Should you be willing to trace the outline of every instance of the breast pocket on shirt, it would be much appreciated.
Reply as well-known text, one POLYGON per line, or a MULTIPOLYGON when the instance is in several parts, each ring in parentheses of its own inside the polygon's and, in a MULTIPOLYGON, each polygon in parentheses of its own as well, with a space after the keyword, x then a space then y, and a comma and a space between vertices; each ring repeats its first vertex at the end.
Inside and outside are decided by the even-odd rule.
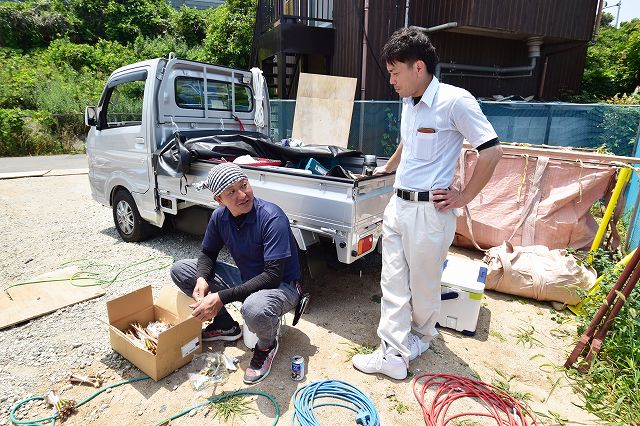
POLYGON ((415 148, 414 152, 417 159, 428 161, 433 161, 436 157, 439 151, 438 146, 438 132, 430 133, 426 133, 416 132, 415 143, 415 148))

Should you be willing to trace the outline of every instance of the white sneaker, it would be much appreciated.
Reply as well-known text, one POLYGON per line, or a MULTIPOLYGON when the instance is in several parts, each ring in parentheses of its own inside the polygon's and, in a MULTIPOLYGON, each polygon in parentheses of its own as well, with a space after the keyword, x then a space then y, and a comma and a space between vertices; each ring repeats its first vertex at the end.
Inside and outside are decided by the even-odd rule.
POLYGON ((425 343, 416 335, 412 333, 409 333, 408 338, 408 347, 410 351, 409 361, 411 361, 418 357, 429 349, 429 344, 425 343))
POLYGON ((381 348, 370 354, 367 355, 359 354, 352 356, 352 363, 355 368, 367 374, 378 373, 384 374, 396 380, 404 380, 407 376, 407 368, 402 357, 400 356, 389 354, 385 355, 381 348))

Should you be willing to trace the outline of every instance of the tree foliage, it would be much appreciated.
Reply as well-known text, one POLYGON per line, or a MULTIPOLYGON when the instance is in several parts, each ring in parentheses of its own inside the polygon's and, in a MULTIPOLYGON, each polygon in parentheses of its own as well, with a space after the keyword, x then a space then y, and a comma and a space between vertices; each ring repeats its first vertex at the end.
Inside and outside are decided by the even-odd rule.
POLYGON ((174 12, 167 0, 130 0, 126 1, 112 0, 94 0, 90 1, 78 0, 53 0, 56 10, 65 13, 72 26, 69 36, 76 42, 93 43, 103 39, 125 43, 132 42, 138 36, 153 37, 166 34, 170 28, 171 17, 174 12))
POLYGON ((53 40, 67 33, 69 29, 70 23, 64 15, 54 10, 53 5, 47 1, 38 1, 34 2, 0 2, 0 46, 19 49, 28 49, 46 46, 53 40))
POLYGON ((605 13, 599 35, 595 45, 589 46, 583 80, 583 95, 586 100, 600 100, 633 93, 640 84, 640 19, 634 19, 628 22, 623 22, 618 29, 611 25, 612 16, 605 13))
POLYGON ((249 64, 256 11, 256 0, 227 0, 223 5, 219 7, 207 18, 207 34, 204 41, 204 55, 201 59, 228 66, 243 68, 247 68, 249 64))

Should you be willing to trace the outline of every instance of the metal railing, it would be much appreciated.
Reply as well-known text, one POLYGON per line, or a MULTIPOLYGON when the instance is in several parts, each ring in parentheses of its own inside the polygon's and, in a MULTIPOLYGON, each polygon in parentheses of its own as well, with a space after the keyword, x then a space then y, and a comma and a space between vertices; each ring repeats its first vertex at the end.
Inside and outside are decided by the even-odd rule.
POLYGON ((333 19, 333 0, 259 0, 257 8, 256 23, 257 34, 261 34, 272 28, 277 24, 288 23, 299 23, 311 26, 331 26, 333 19))

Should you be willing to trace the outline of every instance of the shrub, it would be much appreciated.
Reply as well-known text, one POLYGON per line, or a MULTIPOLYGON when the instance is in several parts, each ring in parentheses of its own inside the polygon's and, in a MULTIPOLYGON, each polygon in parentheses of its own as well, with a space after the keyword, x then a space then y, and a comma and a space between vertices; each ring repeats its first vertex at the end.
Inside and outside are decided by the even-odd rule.
POLYGON ((96 43, 101 39, 116 40, 125 44, 133 41, 138 36, 153 37, 167 33, 174 10, 167 0, 131 0, 126 2, 115 0, 95 0, 90 2, 81 0, 54 0, 58 11, 65 13, 72 24, 72 40, 79 43, 96 43))
POLYGON ((171 22, 172 33, 177 37, 181 38, 186 42, 187 46, 193 47, 201 44, 206 37, 207 19, 208 14, 212 13, 214 9, 209 9, 199 10, 183 5, 178 11, 172 15, 171 22))
POLYGON ((38 155, 63 152, 63 147, 59 142, 55 140, 51 133, 51 129, 54 123, 53 117, 47 111, 34 111, 15 109, 0 109, 0 156, 13 156, 38 155))
POLYGON ((227 0, 224 4, 215 9, 208 17, 207 25, 207 35, 204 41, 203 57, 198 59, 228 66, 242 68, 247 68, 249 64, 256 12, 256 0, 227 0))
POLYGON ((69 28, 69 22, 63 15, 53 9, 51 2, 47 1, 39 1, 35 2, 0 2, 0 46, 13 48, 28 49, 36 47, 45 47, 53 40, 66 34, 69 28))
MULTIPOLYGON (((637 414, 640 410, 640 395, 637 391, 640 381, 640 316, 640 297, 637 286, 624 304, 603 342, 602 347, 588 373, 583 375, 573 371, 573 375, 576 380, 576 390, 582 394, 587 409, 606 421, 618 424, 637 424, 637 414)), ((585 302, 585 313, 579 317, 580 325, 577 332, 582 333, 590 323, 600 305, 620 275, 622 268, 614 268, 615 258, 600 258, 598 264, 601 268, 608 264, 600 289, 585 302)), ((595 259, 604 253, 596 253, 595 259)))
POLYGON ((180 38, 173 36, 164 36, 162 37, 150 38, 138 37, 133 44, 132 48, 136 57, 140 60, 160 57, 167 58, 170 52, 174 52, 178 57, 188 59, 195 59, 199 56, 201 47, 190 47, 187 42, 180 38))

